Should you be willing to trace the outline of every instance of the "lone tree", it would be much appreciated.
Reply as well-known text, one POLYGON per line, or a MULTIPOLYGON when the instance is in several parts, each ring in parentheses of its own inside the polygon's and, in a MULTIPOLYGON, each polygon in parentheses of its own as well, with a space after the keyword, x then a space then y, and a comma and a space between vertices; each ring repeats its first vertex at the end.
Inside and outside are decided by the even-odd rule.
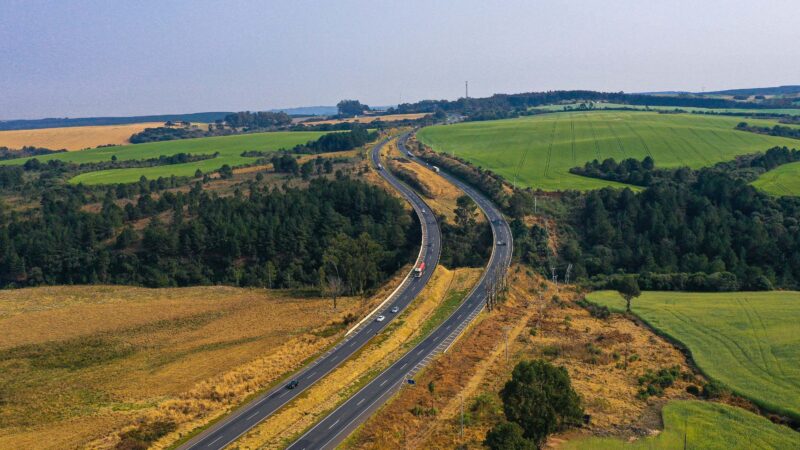
POLYGON ((343 293, 344 289, 344 285, 341 278, 335 275, 328 275, 326 282, 326 289, 333 302, 334 311, 337 307, 337 298, 343 293))
POLYGON ((369 106, 364 104, 357 100, 342 100, 336 105, 340 116, 354 116, 362 114, 366 111, 370 110, 369 106))
POLYGON ((618 280, 616 288, 620 294, 626 301, 626 310, 629 314, 631 311, 631 307, 632 299, 640 296, 641 294, 640 288, 634 275, 627 275, 618 280))
POLYGON ((514 422, 522 428, 524 438, 528 439, 537 447, 541 447, 549 434, 581 424, 584 412, 578 395, 572 387, 568 373, 564 367, 557 367, 544 360, 524 361, 517 364, 512 373, 512 379, 506 383, 500 393, 503 403, 504 414, 508 420, 514 422))

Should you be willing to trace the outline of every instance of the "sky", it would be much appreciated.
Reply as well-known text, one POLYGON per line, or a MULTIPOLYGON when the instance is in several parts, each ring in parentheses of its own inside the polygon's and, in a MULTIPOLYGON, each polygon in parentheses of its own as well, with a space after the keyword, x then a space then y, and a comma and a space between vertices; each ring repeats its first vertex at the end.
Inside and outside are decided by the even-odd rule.
POLYGON ((469 80, 470 96, 562 89, 581 89, 634 92, 670 90, 700 91, 800 83, 800 3, 796 0, 693 0, 451 1, 157 0, 0 0, 0 120, 51 117, 117 116, 210 111, 261 110, 296 106, 331 105, 349 97, 371 105, 388 105, 425 99, 454 99, 464 95, 464 80, 469 80))

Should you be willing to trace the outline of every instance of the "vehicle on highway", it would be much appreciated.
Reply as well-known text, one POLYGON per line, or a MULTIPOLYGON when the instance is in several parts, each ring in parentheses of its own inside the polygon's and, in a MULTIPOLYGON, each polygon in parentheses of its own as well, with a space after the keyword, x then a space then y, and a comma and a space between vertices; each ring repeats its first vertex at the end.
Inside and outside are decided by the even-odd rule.
POLYGON ((407 152, 408 157, 412 158, 415 156, 410 152, 411 151, 407 152))
POLYGON ((291 390, 292 389, 296 388, 298 386, 299 382, 298 380, 291 380, 286 386, 286 388, 291 390))
POLYGON ((423 261, 418 267, 414 268, 413 273, 415 278, 420 278, 424 272, 425 268, 425 264, 423 261))
POLYGON ((380 315, 375 319, 377 322, 381 322, 385 320, 385 316, 381 315, 380 315))
POLYGON ((502 240, 498 240, 497 243, 498 246, 502 246, 506 245, 505 241, 502 240))
POLYGON ((399 311, 399 307, 397 306, 393 306, 390 311, 393 313, 397 313, 399 311))
POLYGON ((434 172, 436 173, 440 173, 440 169, 436 166, 431 166, 434 172))
POLYGON ((377 166, 378 170, 382 170, 383 168, 382 164, 378 164, 377 166))

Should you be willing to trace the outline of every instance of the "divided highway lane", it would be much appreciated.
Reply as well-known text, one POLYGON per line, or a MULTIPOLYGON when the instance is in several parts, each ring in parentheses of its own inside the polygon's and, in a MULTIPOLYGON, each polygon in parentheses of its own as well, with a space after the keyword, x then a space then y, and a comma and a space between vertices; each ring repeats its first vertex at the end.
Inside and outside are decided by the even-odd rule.
MULTIPOLYGON (((412 376, 438 353, 447 350, 460 333, 483 308, 489 287, 498 283, 505 274, 511 260, 513 245, 511 231, 501 213, 488 199, 473 188, 448 174, 441 172, 442 176, 462 190, 475 201, 487 217, 491 226, 494 238, 492 255, 480 280, 461 305, 448 319, 419 344, 407 353, 290 446, 290 450, 312 450, 334 448, 350 434, 396 392, 404 385, 406 379, 412 376)), ((398 141, 399 148, 406 154, 405 141, 409 135, 403 135, 398 141)), ((416 162, 433 171, 431 166, 415 158, 416 162)))
MULTIPOLYGON (((381 169, 377 171, 411 203, 420 221, 422 230, 422 241, 420 251, 416 265, 424 261, 426 268, 421 277, 416 278, 410 273, 394 293, 390 301, 385 302, 380 309, 356 328, 340 343, 296 374, 290 379, 299 381, 294 389, 287 389, 285 383, 258 397, 213 426, 181 446, 182 450, 214 450, 221 449, 228 445, 289 402, 303 393, 306 389, 325 376, 363 346, 390 323, 399 313, 390 313, 388 309, 397 305, 401 311, 416 298, 430 278, 439 260, 441 248, 441 238, 440 231, 433 212, 416 193, 385 170, 381 169), (379 323, 373 319, 382 313, 387 319, 379 323)), ((379 153, 389 138, 374 146, 371 155, 374 165, 380 167, 379 153)))

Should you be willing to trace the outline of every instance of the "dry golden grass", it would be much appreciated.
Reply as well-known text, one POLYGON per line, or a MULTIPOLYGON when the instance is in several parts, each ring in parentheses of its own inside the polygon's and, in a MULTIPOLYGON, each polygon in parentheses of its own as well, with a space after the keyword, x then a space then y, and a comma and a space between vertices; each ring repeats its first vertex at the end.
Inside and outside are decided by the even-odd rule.
POLYGON ((286 440, 312 425, 326 413, 348 397, 368 379, 376 375, 402 355, 405 346, 409 345, 416 338, 422 325, 432 315, 443 300, 451 293, 469 290, 479 277, 481 269, 460 269, 450 270, 438 265, 430 282, 408 311, 402 315, 396 325, 392 325, 357 354, 307 391, 299 398, 252 430, 236 443, 239 449, 270 448, 281 448, 286 440))
MULTIPOLYGON (((568 368, 574 386, 583 399, 587 413, 592 414, 592 423, 583 433, 629 433, 637 427, 658 428, 658 413, 662 400, 644 401, 636 398, 638 376, 648 369, 656 370, 679 364, 684 371, 689 370, 682 354, 662 339, 622 317, 613 317, 607 321, 594 318, 570 301, 575 293, 562 291, 559 295, 565 300, 559 305, 551 301, 555 291, 552 285, 529 273, 523 267, 513 266, 510 273, 510 291, 505 303, 489 314, 483 313, 448 353, 439 358, 417 378, 417 387, 405 389, 343 444, 341 448, 354 449, 408 448, 453 448, 459 445, 479 449, 489 428, 502 419, 501 403, 497 393, 510 377, 510 371, 518 360, 540 358, 545 347, 559 346, 560 356, 549 359, 568 368), (626 351, 639 357, 626 368, 617 367, 611 355, 616 352, 623 356, 626 351), (415 416, 409 411, 417 405, 427 408, 433 405, 439 410, 435 417, 415 416), (459 436, 461 400, 463 395, 464 409, 470 416, 463 438, 459 436), (595 361, 586 349, 589 342, 603 352, 595 361), (508 332, 510 362, 506 364, 505 337, 508 332), (435 396, 430 395, 426 387, 431 380, 436 386, 435 396), (483 407, 472 410, 477 398, 485 401, 483 407), (530 329, 538 325, 537 336, 531 336, 530 329)), ((685 382, 666 390, 666 398, 683 398, 685 382)), ((566 437, 551 438, 551 444, 566 437)))
POLYGON ((377 120, 380 120, 385 122, 403 120, 415 120, 427 116, 427 113, 414 113, 412 114, 399 114, 378 116, 368 115, 359 117, 343 119, 336 119, 317 121, 301 122, 302 124, 311 126, 315 125, 324 124, 355 123, 367 124, 377 120))
POLYGON ((0 291, 0 400, 0 448, 39 448, 112 447, 119 439, 119 432, 153 420, 168 420, 178 425, 173 438, 205 423, 279 379, 285 373, 298 367, 304 359, 324 350, 344 333, 340 321, 344 313, 362 311, 367 305, 353 298, 341 299, 339 311, 332 311, 330 300, 315 298, 291 298, 286 292, 222 287, 158 289, 100 286, 69 286, 0 291))
POLYGON ((145 123, 118 125, 71 127, 0 131, 0 146, 17 149, 27 146, 43 147, 55 150, 66 149, 71 151, 111 144, 118 145, 128 144, 130 136, 147 128, 163 126, 163 122, 150 122, 145 123))
MULTIPOLYGON (((431 197, 426 197, 425 200, 436 213, 445 217, 448 221, 453 222, 455 217, 456 201, 463 193, 462 191, 442 177, 416 163, 409 161, 405 155, 401 153, 397 147, 396 142, 392 141, 387 147, 387 157, 396 158, 396 163, 405 169, 409 170, 415 174, 422 184, 424 184, 432 195, 431 197)), ((484 214, 479 214, 476 220, 479 222, 486 220, 484 214)))

